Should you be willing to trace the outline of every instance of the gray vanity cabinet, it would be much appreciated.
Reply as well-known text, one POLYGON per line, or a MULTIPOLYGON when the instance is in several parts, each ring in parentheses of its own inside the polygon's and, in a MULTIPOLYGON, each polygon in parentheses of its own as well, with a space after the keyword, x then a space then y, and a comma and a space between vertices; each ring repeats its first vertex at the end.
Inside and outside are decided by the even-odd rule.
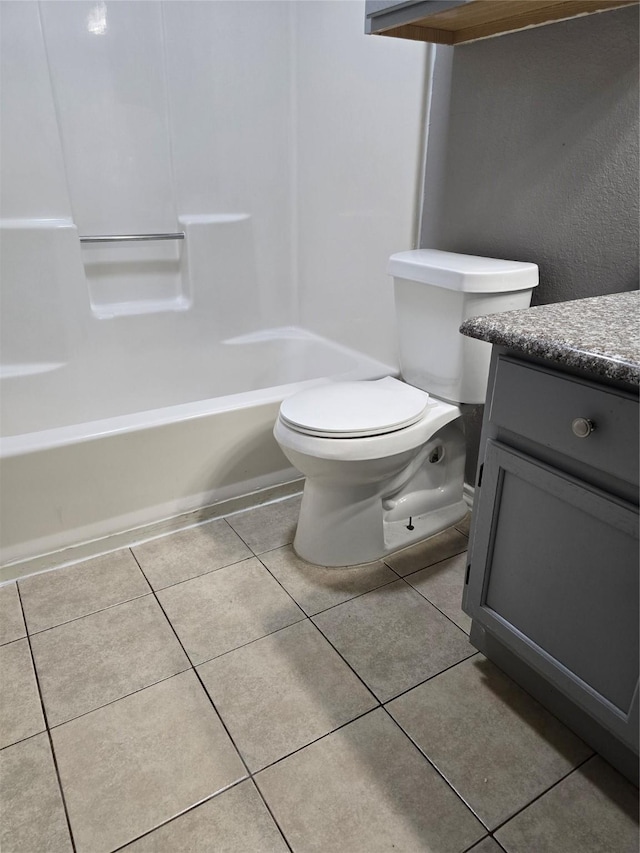
POLYGON ((483 430, 469 564, 462 607, 474 620, 470 640, 621 769, 634 778, 638 746, 639 596, 638 533, 638 397, 630 390, 567 374, 541 363, 523 360, 495 346, 483 430))

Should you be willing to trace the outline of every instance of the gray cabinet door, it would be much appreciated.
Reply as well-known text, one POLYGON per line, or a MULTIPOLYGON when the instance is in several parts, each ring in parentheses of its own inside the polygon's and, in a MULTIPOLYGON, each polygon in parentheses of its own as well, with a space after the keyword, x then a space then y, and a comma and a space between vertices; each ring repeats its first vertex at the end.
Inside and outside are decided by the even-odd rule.
POLYGON ((638 517, 637 508, 490 439, 487 443, 466 604, 467 612, 482 626, 632 748, 638 749, 638 599, 638 517))

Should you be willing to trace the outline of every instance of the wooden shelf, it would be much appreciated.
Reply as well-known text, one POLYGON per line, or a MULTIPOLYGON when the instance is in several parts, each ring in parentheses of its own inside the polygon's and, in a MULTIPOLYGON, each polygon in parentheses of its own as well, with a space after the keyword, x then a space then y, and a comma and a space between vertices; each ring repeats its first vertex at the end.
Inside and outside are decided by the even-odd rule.
POLYGON ((455 45, 588 14, 600 12, 638 3, 640 0, 462 0, 462 2, 452 2, 442 11, 443 3, 434 3, 434 13, 425 15, 429 10, 429 2, 417 3, 415 11, 419 17, 411 18, 412 4, 404 5, 401 12, 405 22, 393 21, 391 14, 386 22, 384 12, 372 18, 370 31, 375 34, 442 44, 455 45))

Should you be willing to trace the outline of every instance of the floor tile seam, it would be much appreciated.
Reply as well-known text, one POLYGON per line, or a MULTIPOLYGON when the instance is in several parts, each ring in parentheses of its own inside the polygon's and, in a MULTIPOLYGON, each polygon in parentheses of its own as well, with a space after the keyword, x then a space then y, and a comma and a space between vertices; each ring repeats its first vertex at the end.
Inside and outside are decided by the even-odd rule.
MULTIPOLYGON (((384 705, 381 707, 391 720, 400 730, 417 750, 460 801, 471 813, 479 822, 482 827, 490 834, 491 830, 470 804, 447 778, 444 774, 414 739, 392 715, 384 705)), ((483 837, 476 840, 472 846, 478 843, 483 837)))
POLYGON ((0 747, 0 753, 5 750, 7 750, 14 746, 24 743, 29 740, 43 734, 47 733, 48 730, 45 726, 45 728, 21 738, 17 740, 0 747))
MULTIPOLYGON (((310 619, 311 618, 327 612, 348 603, 369 593, 373 592, 398 581, 402 579, 399 576, 395 578, 384 582, 379 585, 365 591, 356 593, 352 596, 342 601, 337 602, 319 610, 308 613, 305 611, 301 604, 297 602, 296 603, 310 619)), ((263 564, 278 583, 282 586, 282 584, 279 580, 264 563, 263 564)), ((288 593, 292 598, 293 598, 292 594, 288 593)))
POLYGON ((15 642, 22 639, 26 639, 28 635, 25 632, 25 634, 0 643, 0 648, 15 642))
POLYGON ((409 585, 413 589, 427 601, 435 607, 443 616, 449 620, 449 622, 463 632, 468 639, 470 635, 457 623, 434 602, 429 599, 425 593, 413 586, 410 582, 403 578, 409 585))
MULTIPOLYGON (((164 608, 157 595, 154 590, 156 600, 179 644, 190 663, 190 670, 193 672, 199 683, 216 716, 220 722, 243 766, 248 777, 251 777, 251 773, 247 764, 244 758, 219 711, 216 706, 195 666, 192 662, 184 645, 164 608)), ((140 569, 144 575, 143 569, 138 562, 140 569)))
POLYGON ((109 851, 109 853, 119 853, 124 850, 129 846, 152 834, 163 827, 175 821, 221 795, 249 780, 246 776, 231 783, 217 791, 186 807, 177 813, 155 825, 149 829, 109 851))
POLYGON ((487 835, 483 836, 480 840, 475 842, 464 850, 463 853, 472 853, 477 845, 487 840, 487 839, 491 839, 496 845, 500 853, 506 853, 505 848, 494 838, 492 833, 490 831, 487 835))
POLYGON ((231 654, 249 646, 259 642, 278 633, 286 630, 305 621, 311 621, 310 617, 305 615, 304 617, 253 639, 206 659, 206 660, 196 663, 191 662, 191 666, 195 669, 231 654))
POLYGON ((254 550, 238 531, 235 530, 235 529, 227 519, 225 516, 223 519, 228 527, 243 543, 250 551, 254 557, 258 557, 254 550))
POLYGON ((24 640, 28 640, 30 636, 26 635, 23 637, 19 637, 6 643, 2 644, 0 644, 0 649, 4 648, 4 647, 12 645, 24 640))
POLYGON ((593 750, 591 754, 581 761, 576 765, 572 767, 559 778, 508 817, 502 821, 491 830, 491 834, 497 833, 506 825, 531 806, 551 792, 555 788, 580 769, 597 755, 593 750))
POLYGON ((273 579, 286 594, 296 607, 304 616, 305 618, 309 618, 307 613, 295 599, 291 593, 286 589, 280 581, 269 569, 256 553, 255 557, 263 568, 267 571, 268 575, 273 579))
POLYGON ((185 668, 171 674, 158 679, 152 682, 122 695, 116 698, 69 718, 57 723, 51 723, 47 726, 49 731, 54 731, 59 728, 119 702, 187 672, 194 668, 190 662, 185 668))
POLYGON ((413 570, 402 575, 395 569, 387 563, 384 558, 382 558, 383 562, 403 579, 417 573, 439 565, 442 563, 452 559, 468 551, 468 542, 466 547, 459 551, 446 557, 436 560, 432 563, 428 563, 420 568, 413 570))
POLYGON ((378 706, 382 705, 381 701, 370 686, 366 682, 327 635, 313 620, 310 616, 309 618, 314 626, 354 674, 365 688, 373 697, 378 704, 378 706))
MULTIPOLYGON (((163 586, 153 587, 147 577, 147 581, 151 588, 151 592, 155 594, 190 582, 228 568, 239 565, 257 558, 253 553, 240 559, 226 564, 183 579, 163 586)), ((140 563, 133 555, 141 571, 142 567, 140 563)))
POLYGON ((470 635, 466 632, 435 604, 422 593, 406 580, 406 578, 402 578, 402 579, 408 587, 419 595, 425 601, 444 617, 468 640, 470 635))
MULTIPOLYGON (((73 853, 76 853, 76 845, 71 824, 70 817, 56 755, 48 721, 47 713, 44 703, 42 690, 33 652, 31 645, 31 638, 27 635, 27 639, 39 699, 51 755, 66 822, 70 841, 73 853)), ((26 617, 19 587, 17 584, 17 592, 24 622, 26 627, 26 617)))
MULTIPOLYGON (((255 638, 225 651, 219 654, 205 660, 195 663, 187 651, 162 603, 159 600, 157 593, 161 592, 171 587, 166 587, 156 590, 152 590, 152 593, 155 597, 161 609, 181 647, 190 663, 190 667, 195 670, 198 667, 245 647, 287 628, 304 621, 310 618, 286 590, 284 590, 298 608, 301 614, 300 618, 295 620, 295 621, 255 638)), ((269 573, 272 578, 273 576, 264 564, 260 563, 269 573)), ((183 581, 173 586, 188 582, 189 581, 183 581)), ((140 569, 144 575, 144 572, 142 568, 138 562, 140 569)), ((212 570, 213 571, 204 574, 210 574, 218 570, 212 570)), ((238 565, 238 563, 232 563, 231 565, 238 565)), ((249 559, 254 559, 254 557, 250 557, 249 559)), ((274 578, 278 583, 277 578, 274 578)), ((238 562, 245 562, 244 560, 238 562)))
POLYGON ((54 625, 34 631, 28 631, 27 636, 34 637, 65 625, 71 624, 80 620, 106 611, 130 602, 139 600, 153 594, 153 590, 151 588, 149 591, 121 601, 113 603, 73 618, 64 620, 54 625))
POLYGON ((380 702, 383 707, 419 687, 435 679, 458 666, 463 664, 475 657, 481 654, 478 650, 474 650, 467 656, 449 665, 443 669, 407 688, 392 697, 380 702))
POLYGON ((254 771, 251 771, 251 778, 258 784, 255 778, 265 771, 270 769, 295 755, 329 737, 353 723, 374 712, 381 709, 382 705, 378 702, 375 706, 366 710, 347 721, 324 733, 286 754, 281 756, 268 764, 254 771))
POLYGON ((294 853, 294 851, 288 840, 284 831, 260 788, 252 775, 251 778, 251 782, 255 790, 260 798, 272 820, 277 828, 286 846, 290 853, 294 853))
POLYGON ((397 578, 389 580, 373 588, 357 593, 343 601, 331 605, 327 607, 309 614, 310 618, 320 615, 357 599, 369 593, 374 592, 392 584, 402 579, 398 577, 397 578))

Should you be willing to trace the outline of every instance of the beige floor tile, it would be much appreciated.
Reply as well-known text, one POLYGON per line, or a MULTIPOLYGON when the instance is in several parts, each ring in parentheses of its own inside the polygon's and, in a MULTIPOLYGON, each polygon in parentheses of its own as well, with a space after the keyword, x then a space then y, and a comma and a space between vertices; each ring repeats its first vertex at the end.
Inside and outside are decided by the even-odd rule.
POLYGON ((396 853, 445 853, 464 850, 487 832, 437 773, 384 712, 379 708, 259 773, 255 780, 295 853, 375 853, 392 850, 396 853))
POLYGON ((396 574, 380 561, 359 566, 344 568, 327 567, 310 564, 296 555, 291 545, 262 554, 260 559, 309 616, 397 579, 396 574))
POLYGON ((224 792, 124 848, 127 853, 220 853, 287 853, 288 849, 279 831, 252 782, 247 780, 224 792))
POLYGON ((45 730, 45 724, 28 641, 27 639, 21 639, 0 647, 0 748, 24 739, 45 730))
POLYGON ((33 576, 18 582, 27 625, 30 633, 40 631, 105 608, 149 593, 150 589, 128 548, 89 560, 82 563, 33 576))
POLYGON ((638 790, 597 755, 528 807, 496 832, 496 838, 509 853, 559 853, 636 853, 639 848, 638 819, 638 790))
POLYGON ((461 604, 466 572, 467 554, 464 552, 458 555, 421 570, 406 577, 406 581, 430 601, 464 631, 468 634, 471 626, 471 619, 462 611, 461 604))
POLYGON ((22 614, 22 610, 18 595, 16 583, 11 583, 0 587, 0 645, 22 638, 26 636, 26 630, 22 614))
POLYGON ((467 550, 468 544, 468 538, 454 528, 450 528, 428 539, 388 556, 384 558, 385 563, 395 570, 399 575, 404 576, 429 566, 467 550))
POLYGON ((246 559, 252 555, 249 549, 222 518, 201 525, 174 533, 133 547, 132 549, 152 587, 157 590, 207 573, 246 559))
POLYGON ((243 777, 246 771, 193 670, 168 679, 53 729, 52 737, 72 829, 78 853, 105 853, 132 840, 243 777))
POLYGON ((392 702, 387 707, 391 714, 489 828, 493 829, 545 790, 591 754, 591 750, 559 721, 484 658, 478 656, 454 667, 392 702))
POLYGON ((189 668, 190 663, 154 596, 147 595, 35 635, 32 639, 32 647, 49 725, 57 725, 189 668))
POLYGON ((464 633, 404 581, 399 580, 314 616, 313 620, 380 700, 384 702, 476 652, 464 633))
POLYGON ((353 719, 376 706, 377 702, 312 623, 305 620, 207 663, 198 669, 205 685, 236 744, 251 771, 256 771, 353 719))
POLYGON ((72 847, 48 737, 45 733, 0 751, 0 801, 2 805, 2 820, 0 824, 0 849, 5 853, 72 853, 72 847))
POLYGON ((247 560, 160 591, 158 597, 192 662, 199 664, 304 618, 304 614, 256 558, 247 560))
POLYGON ((230 516, 226 519, 233 528, 252 550, 256 555, 283 546, 292 542, 294 537, 300 508, 301 496, 298 495, 288 499, 269 504, 230 516))

